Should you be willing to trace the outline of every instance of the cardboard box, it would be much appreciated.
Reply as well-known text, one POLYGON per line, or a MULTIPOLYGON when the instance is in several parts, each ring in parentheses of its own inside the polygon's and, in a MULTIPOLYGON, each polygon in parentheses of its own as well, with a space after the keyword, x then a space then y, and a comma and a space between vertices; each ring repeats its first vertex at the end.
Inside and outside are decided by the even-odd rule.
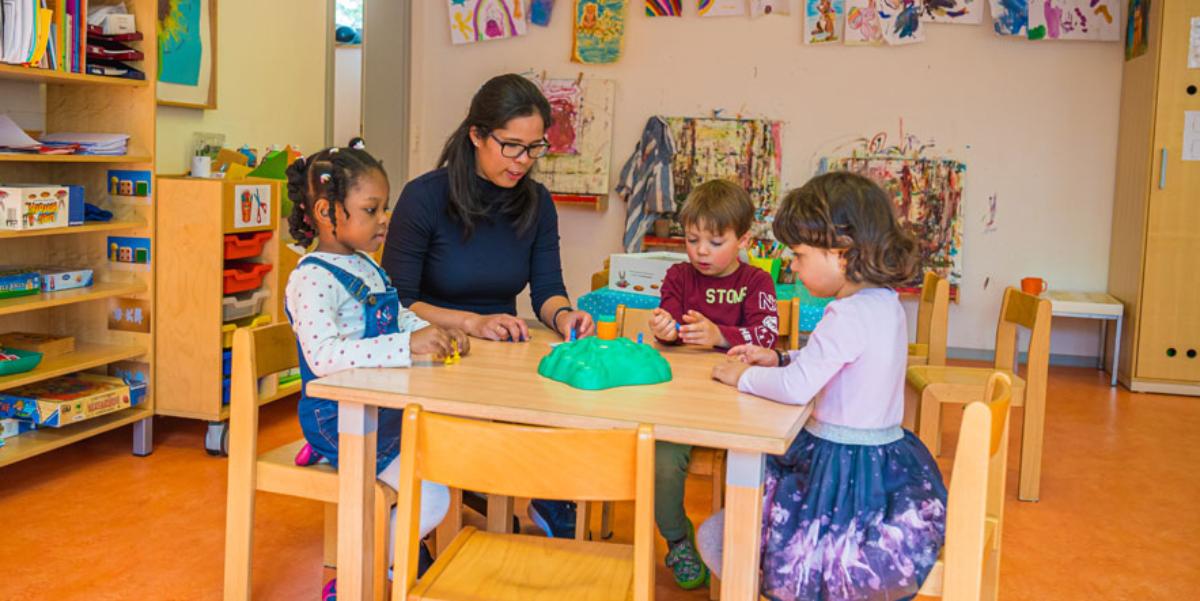
POLYGON ((41 289, 41 279, 39 274, 31 268, 19 267, 0 267, 0 299, 37 294, 41 289))
POLYGON ((6 184, 0 186, 0 230, 33 230, 65 227, 69 226, 69 191, 67 187, 52 185, 6 184))
POLYGON ((84 187, 79 185, 68 185, 68 222, 70 226, 84 225, 85 221, 85 196, 84 187))
POLYGON ((662 281, 668 269, 674 264, 688 261, 687 255, 683 253, 663 252, 650 252, 647 253, 617 254, 611 255, 609 273, 609 288, 614 290, 657 297, 659 297, 662 281))
POLYGON ((73 352, 75 348, 75 339, 71 337, 61 337, 38 333, 16 332, 0 333, 0 346, 7 348, 23 350, 33 352, 39 352, 43 354, 43 360, 73 352))
POLYGON ((109 36, 114 35, 130 34, 136 32, 136 20, 134 15, 130 14, 108 14, 104 19, 102 26, 103 35, 109 36))
POLYGON ((133 405, 131 387, 118 378, 83 373, 77 375, 51 379, 0 393, 0 417, 7 417, 30 421, 39 426, 58 428, 125 409, 133 405))
POLYGON ((89 268, 69 267, 37 267, 35 268, 41 276, 41 286, 42 292, 49 292, 67 290, 76 288, 89 287, 93 285, 93 270, 89 268))
POLYGON ((36 430, 36 426, 31 422, 9 418, 0 419, 0 440, 10 438, 29 431, 36 430))

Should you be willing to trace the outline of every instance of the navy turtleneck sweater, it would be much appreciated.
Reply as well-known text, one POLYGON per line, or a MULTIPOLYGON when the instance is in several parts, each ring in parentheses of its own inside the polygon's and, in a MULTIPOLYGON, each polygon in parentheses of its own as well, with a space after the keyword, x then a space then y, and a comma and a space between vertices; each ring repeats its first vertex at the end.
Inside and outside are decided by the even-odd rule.
MULTIPOLYGON (((393 210, 382 263, 397 290, 400 301, 405 307, 421 302, 444 308, 468 311, 486 315, 499 313, 516 314, 515 297, 529 284, 535 316, 548 298, 558 295, 567 296, 562 276, 556 208, 546 188, 538 183, 537 220, 527 233, 519 236, 511 221, 502 217, 479 221, 469 239, 464 237, 462 226, 448 213, 449 185, 446 169, 439 169, 420 176, 405 186, 393 210)), ((508 191, 481 179, 485 202, 508 191)))

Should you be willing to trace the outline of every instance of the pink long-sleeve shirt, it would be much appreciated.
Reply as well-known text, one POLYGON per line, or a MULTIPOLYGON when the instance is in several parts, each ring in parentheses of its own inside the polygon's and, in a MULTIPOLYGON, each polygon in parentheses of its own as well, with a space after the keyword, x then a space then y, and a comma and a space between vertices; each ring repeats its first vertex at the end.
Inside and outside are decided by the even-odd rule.
POLYGON ((903 421, 905 372, 907 361, 907 318, 895 292, 885 288, 869 288, 827 304, 824 315, 803 349, 791 352, 791 364, 782 368, 753 367, 744 372, 737 385, 740 391, 788 404, 805 404, 820 396, 813 410, 813 418, 827 424, 862 429, 881 429, 899 426, 903 421))

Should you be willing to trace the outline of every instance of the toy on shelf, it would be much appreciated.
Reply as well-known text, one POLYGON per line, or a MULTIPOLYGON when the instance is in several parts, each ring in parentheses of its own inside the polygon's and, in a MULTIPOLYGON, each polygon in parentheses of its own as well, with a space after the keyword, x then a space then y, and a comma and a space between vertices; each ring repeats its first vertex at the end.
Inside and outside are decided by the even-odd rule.
POLYGON ((0 299, 32 295, 37 294, 41 291, 41 276, 31 268, 21 267, 0 267, 0 299))
POLYGON ((539 362, 538 373, 542 376, 584 390, 599 390, 623 386, 646 385, 658 384, 670 381, 672 377, 670 365, 657 349, 647 344, 640 344, 625 338, 606 340, 596 337, 587 337, 582 339, 559 344, 539 362))
POLYGON ((13 375, 27 372, 36 368, 40 363, 43 358, 43 353, 34 351, 28 351, 10 348, 0 348, 0 376, 13 375))

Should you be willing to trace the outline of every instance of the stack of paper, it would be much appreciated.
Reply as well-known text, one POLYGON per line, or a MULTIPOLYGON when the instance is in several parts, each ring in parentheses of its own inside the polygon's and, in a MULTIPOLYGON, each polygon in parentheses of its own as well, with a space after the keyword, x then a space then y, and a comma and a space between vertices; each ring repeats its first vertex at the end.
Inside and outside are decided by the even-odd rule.
POLYGON ((0 0, 0 62, 77 73, 84 72, 85 55, 83 47, 86 42, 86 0, 0 0))
POLYGON ((51 147, 78 145, 77 154, 114 156, 127 154, 129 135, 114 133, 81 133, 63 132, 43 135, 40 140, 43 145, 51 147))
POLYGON ((26 134, 24 130, 5 114, 0 114, 0 150, 9 151, 37 152, 41 145, 37 141, 26 134))

